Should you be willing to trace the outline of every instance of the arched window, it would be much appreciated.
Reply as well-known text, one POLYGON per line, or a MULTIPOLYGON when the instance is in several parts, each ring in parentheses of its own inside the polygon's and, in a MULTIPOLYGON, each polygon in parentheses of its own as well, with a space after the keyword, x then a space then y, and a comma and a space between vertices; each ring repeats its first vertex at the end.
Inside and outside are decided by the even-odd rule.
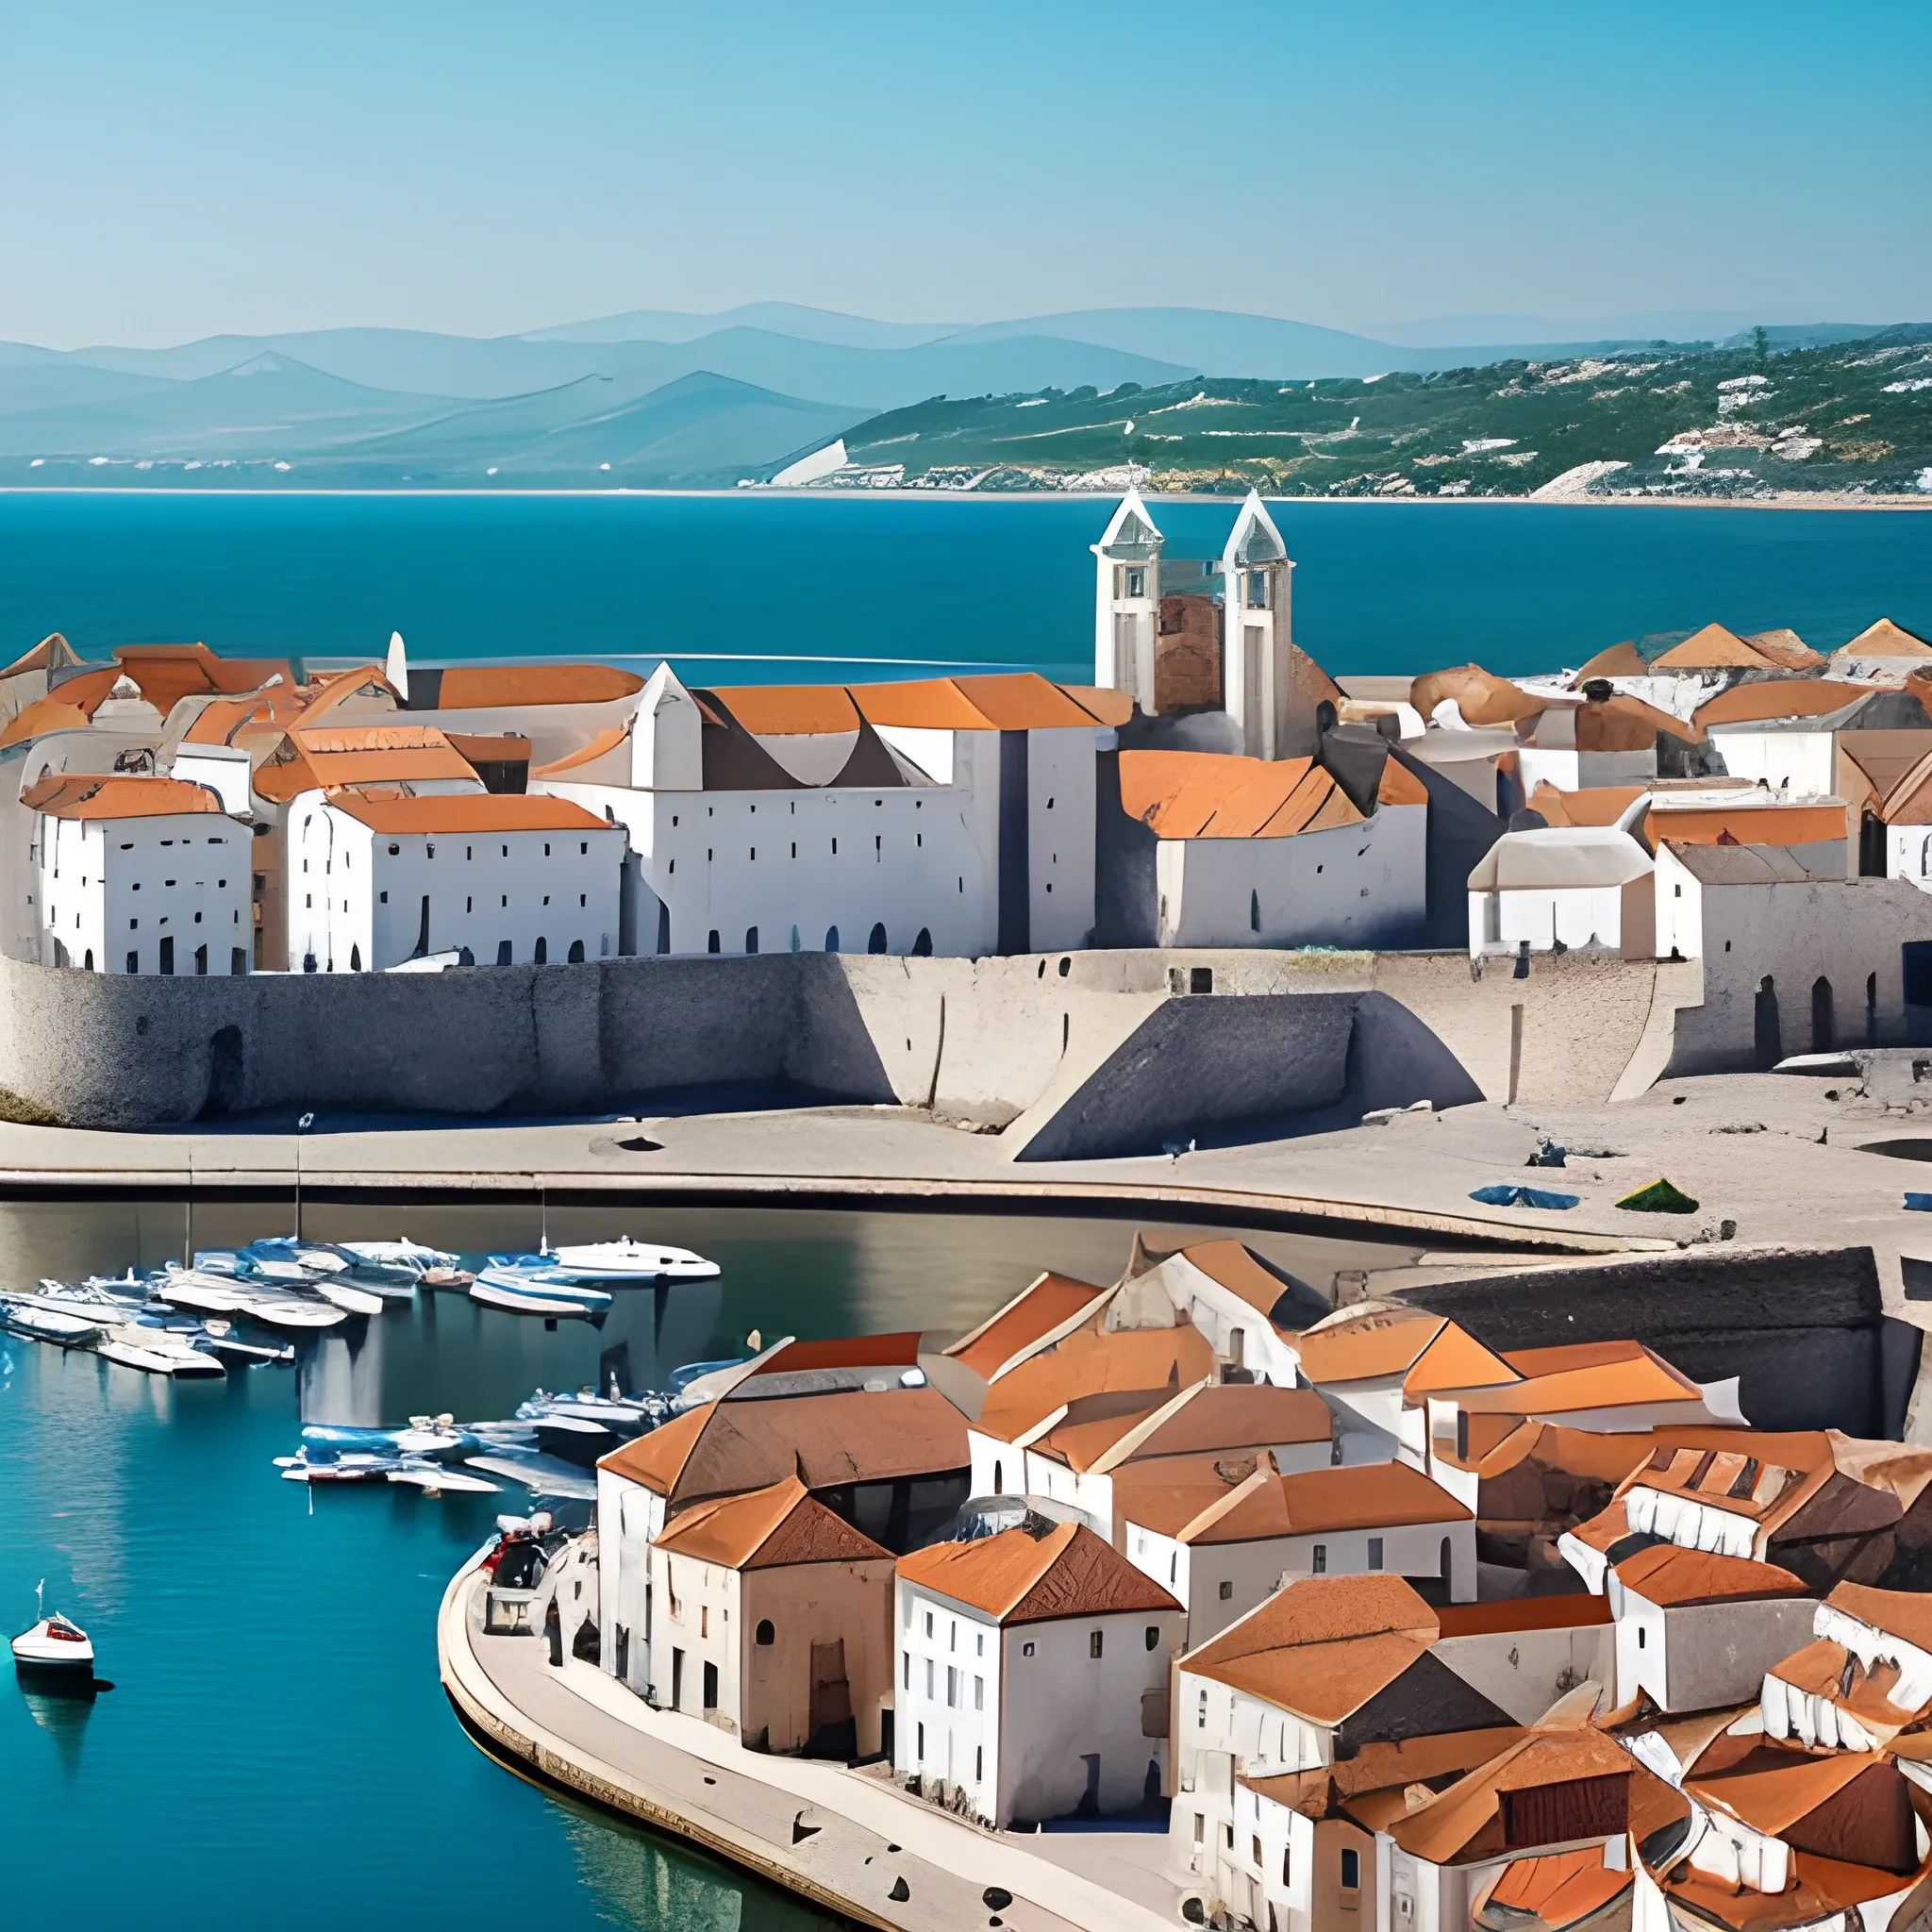
POLYGON ((1768 1068, 1783 1058, 1778 1003, 1773 977, 1766 974, 1760 981, 1755 999, 1754 1024, 1756 1058, 1760 1068, 1768 1068))
POLYGON ((707 950, 708 954, 716 955, 721 952, 721 937, 718 929, 709 929, 708 934, 707 950))
POLYGON ((774 1625, 770 1619, 759 1620, 756 1627, 755 1640, 758 1646, 772 1646, 775 1641, 774 1625))
POLYGON ((1325 733, 1335 728, 1338 721, 1337 708, 1331 701, 1324 700, 1317 705, 1315 718, 1318 733, 1325 733))
POLYGON ((824 949, 827 953, 836 953, 840 951, 840 937, 838 925, 834 924, 828 928, 825 939, 824 949))
POLYGON ((585 961, 586 956, 585 943, 581 939, 571 942, 567 957, 570 963, 581 963, 585 961))
POLYGON ((914 957, 930 957, 933 949, 930 930, 922 926, 915 940, 911 950, 914 957))
POLYGON ((1814 982, 1811 991, 1811 1013, 1812 1051, 1816 1053, 1828 1053, 1834 1048, 1833 990, 1828 976, 1821 975, 1814 982))
POLYGON ((745 936, 744 950, 747 955, 756 955, 758 951, 758 928, 754 925, 747 929, 745 936))
POLYGON ((350 958, 350 969, 352 973, 358 973, 362 970, 359 950, 359 944, 352 944, 350 958))
POLYGON ((535 941, 533 953, 533 961, 539 965, 547 963, 547 939, 541 935, 535 941))
POLYGON ((506 939, 499 942, 497 954, 497 965, 507 966, 512 963, 513 955, 512 942, 506 939))
POLYGON ((888 951, 888 941, 886 929, 883 923, 875 923, 872 929, 868 942, 868 954, 882 955, 888 951))
POLYGON ((993 1493, 997 1495, 1004 1494, 1004 1481, 1003 1461, 996 1459, 993 1468, 993 1493))
POLYGON ((1250 929, 1257 934, 1260 930, 1260 912, 1257 891, 1251 891, 1250 916, 1250 929))
POLYGON ((94 958, 92 949, 87 949, 84 956, 84 970, 92 973, 94 969, 94 958))

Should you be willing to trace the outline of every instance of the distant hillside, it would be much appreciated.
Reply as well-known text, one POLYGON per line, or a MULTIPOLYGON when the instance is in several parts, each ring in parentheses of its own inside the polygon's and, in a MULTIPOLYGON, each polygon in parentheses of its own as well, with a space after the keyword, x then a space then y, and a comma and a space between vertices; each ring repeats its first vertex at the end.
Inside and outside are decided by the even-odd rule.
POLYGON ((1279 496, 1640 494, 1748 498, 1781 490, 1887 494, 1932 492, 1932 326, 1911 325, 1849 343, 1760 355, 1757 349, 1629 352, 1545 362, 1512 359, 1435 373, 1291 384, 1224 379, 924 404, 884 414, 844 432, 852 468, 824 486, 888 481, 991 490, 1121 487, 1130 475, 1157 491, 1224 491, 1254 486, 1279 496))

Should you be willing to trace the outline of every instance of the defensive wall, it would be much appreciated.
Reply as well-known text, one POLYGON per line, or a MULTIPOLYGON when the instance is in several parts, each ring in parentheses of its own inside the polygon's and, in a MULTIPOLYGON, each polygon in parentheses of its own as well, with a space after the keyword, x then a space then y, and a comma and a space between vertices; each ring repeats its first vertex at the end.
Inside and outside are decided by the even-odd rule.
POLYGON ((1014 1158, 1059 1158, 1148 1149, 1217 1122, 1304 1114, 1327 1125, 1374 1107, 1492 1099, 1588 1106, 1648 1085, 1669 1058, 1670 967, 1576 955, 1538 960, 1525 980, 1492 960, 1478 978, 1463 954, 1144 950, 964 959, 808 954, 605 961, 405 974, 167 977, 98 974, 0 961, 0 1110, 16 1119, 128 1129, 266 1108, 556 1113, 628 1108, 681 1088, 781 1081, 838 1101, 912 1105, 983 1129, 1004 1129, 1014 1158))

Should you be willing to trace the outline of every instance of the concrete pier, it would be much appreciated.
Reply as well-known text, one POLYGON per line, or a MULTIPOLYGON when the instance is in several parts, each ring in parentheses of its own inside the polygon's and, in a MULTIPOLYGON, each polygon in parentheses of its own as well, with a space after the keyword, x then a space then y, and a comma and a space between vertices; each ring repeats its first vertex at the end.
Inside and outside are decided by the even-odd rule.
POLYGON ((1181 1891, 1163 1874, 1166 1836, 1152 1832, 1021 1834, 986 1831, 906 1794, 892 1778, 826 1762, 746 1753, 725 1732, 688 1715, 653 1709, 593 1665, 574 1658, 552 1668, 541 1638, 486 1636, 482 1629, 483 1577, 478 1557, 451 1581, 440 1608, 437 1636, 441 1679, 458 1715, 480 1749, 518 1774, 685 1841, 860 1924, 897 1932, 962 1932, 996 1922, 1021 1932, 1163 1932, 1181 1924, 1181 1891), (991 1904, 989 1888, 1010 1894, 1010 1903, 991 1904))

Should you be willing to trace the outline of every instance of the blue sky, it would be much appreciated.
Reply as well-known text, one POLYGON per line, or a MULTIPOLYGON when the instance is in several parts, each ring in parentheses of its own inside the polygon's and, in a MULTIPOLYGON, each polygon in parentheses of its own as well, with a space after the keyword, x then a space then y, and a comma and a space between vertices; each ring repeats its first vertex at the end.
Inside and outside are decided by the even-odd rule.
POLYGON ((1102 0, 670 5, 408 1, 301 6, 0 0, 0 340, 164 343, 209 333, 378 324, 490 335, 640 307, 708 310, 772 298, 903 320, 977 321, 1075 308, 1172 304, 1242 309, 1347 327, 1475 313, 1581 318, 1655 309, 1740 309, 1773 321, 1932 317, 1932 256, 1921 178, 1932 134, 1932 8, 1922 4, 1423 4, 1102 0))

